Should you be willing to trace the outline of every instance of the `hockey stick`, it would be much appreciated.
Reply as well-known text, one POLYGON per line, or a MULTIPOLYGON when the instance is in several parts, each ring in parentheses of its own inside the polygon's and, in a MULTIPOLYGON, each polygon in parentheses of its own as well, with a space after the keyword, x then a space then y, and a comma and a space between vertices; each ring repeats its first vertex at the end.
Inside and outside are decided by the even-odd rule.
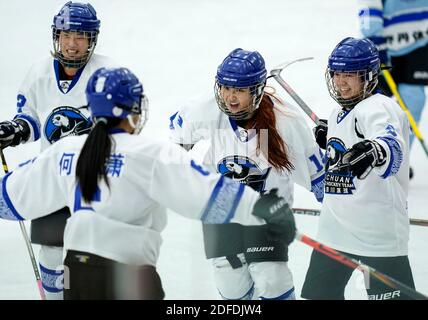
MULTIPOLYGON (((25 225, 23 221, 19 221, 19 223, 24 240, 29 254, 36 280, 40 295, 42 300, 46 300, 46 296, 43 288, 41 279, 39 271, 33 250, 26 230, 25 225)), ((9 171, 3 151, 3 149, 0 149, 0 155, 3 167, 3 171, 4 171, 6 175, 9 171)))
POLYGON ((408 108, 407 108, 398 91, 397 86, 395 82, 392 77, 391 73, 386 69, 382 69, 383 75, 391 91, 397 100, 402 109, 406 114, 409 120, 412 129, 415 135, 420 142, 423 149, 426 155, 428 156, 428 150, 423 137, 411 113, 408 108))
POLYGON ((294 63, 313 59, 313 57, 306 57, 308 58, 303 58, 284 63, 278 66, 269 72, 271 75, 285 90, 296 102, 309 117, 314 121, 316 125, 320 124, 319 118, 312 110, 300 97, 283 79, 280 74, 285 68, 294 63))
POLYGON ((372 277, 377 279, 391 288, 399 290, 409 297, 416 300, 427 300, 428 297, 423 294, 392 278, 361 262, 337 251, 297 231, 296 234, 296 239, 309 246, 332 259, 337 261, 353 269, 357 269, 363 272, 364 275, 368 274, 372 277))
MULTIPOLYGON (((295 208, 294 208, 292 209, 294 214, 308 215, 311 216, 320 216, 321 211, 318 209, 295 208)), ((409 221, 410 225, 424 226, 428 226, 428 220, 410 218, 409 221)))

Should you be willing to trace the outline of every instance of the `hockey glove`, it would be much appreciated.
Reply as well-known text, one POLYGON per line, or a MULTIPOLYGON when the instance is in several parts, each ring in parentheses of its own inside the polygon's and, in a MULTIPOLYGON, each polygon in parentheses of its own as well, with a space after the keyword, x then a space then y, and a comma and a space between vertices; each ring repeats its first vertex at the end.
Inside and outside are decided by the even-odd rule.
POLYGON ((386 161, 386 152, 384 148, 377 142, 372 140, 365 140, 355 144, 343 155, 342 159, 342 163, 349 166, 352 175, 357 177, 359 179, 363 179, 367 177, 367 176, 374 167, 382 166, 386 161))
POLYGON ((269 193, 262 195, 260 199, 254 204, 253 215, 257 216, 265 220, 268 225, 268 231, 270 240, 279 241, 289 245, 294 239, 296 232, 295 220, 292 211, 284 198, 277 196, 277 189, 272 189, 269 193))
POLYGON ((4 148, 10 146, 15 146, 21 143, 26 141, 29 137, 30 133, 30 129, 26 121, 20 119, 16 119, 16 120, 0 122, 0 148, 4 148))
POLYGON ((327 141, 328 121, 324 119, 320 119, 320 124, 317 125, 313 130, 315 138, 316 141, 320 148, 324 149, 325 151, 326 147, 327 141))

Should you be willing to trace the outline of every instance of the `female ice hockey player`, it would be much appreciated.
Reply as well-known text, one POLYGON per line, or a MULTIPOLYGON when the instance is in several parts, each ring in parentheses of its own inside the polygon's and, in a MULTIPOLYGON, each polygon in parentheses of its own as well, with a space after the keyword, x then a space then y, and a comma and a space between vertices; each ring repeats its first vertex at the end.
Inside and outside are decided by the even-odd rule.
MULTIPOLYGON (((317 127, 316 134, 321 147, 327 148, 327 156, 324 197, 317 240, 356 259, 361 261, 413 288, 414 284, 408 256, 409 221, 406 204, 409 178, 409 123, 405 114, 393 100, 381 94, 371 94, 377 84, 380 67, 379 53, 374 44, 368 39, 361 40, 347 37, 337 45, 329 57, 326 80, 330 94, 339 105, 331 114, 328 120, 328 130, 323 126, 317 127)), ((313 250, 309 268, 302 291, 302 297, 309 299, 344 299, 344 290, 353 270, 313 250)), ((368 299, 398 299, 407 298, 399 291, 393 291, 387 286, 374 278, 366 279, 368 299)))
POLYGON ((294 239, 295 228, 293 215, 283 198, 278 197, 274 191, 261 197, 257 192, 224 176, 209 173, 195 163, 183 149, 169 142, 157 142, 146 136, 136 137, 146 120, 148 104, 141 84, 134 74, 125 68, 111 69, 100 68, 89 79, 86 92, 94 126, 89 135, 76 136, 63 139, 1 179, 0 205, 0 218, 18 220, 38 218, 67 205, 73 212, 66 225, 64 239, 66 273, 65 278, 65 299, 113 299, 120 298, 161 299, 164 295, 159 277, 155 268, 162 239, 160 234, 166 223, 165 206, 190 218, 199 219, 206 223, 224 223, 233 222, 252 225, 266 225, 271 235, 280 243, 287 245, 294 239), (133 282, 139 285, 135 288, 122 287, 122 276, 130 271, 137 275, 133 282))
MULTIPOLYGON (((276 187, 291 207, 293 200, 293 183, 296 182, 314 192, 318 198, 322 199, 323 168, 320 149, 316 144, 306 123, 295 108, 285 104, 275 95, 265 92, 267 73, 263 57, 258 52, 235 49, 224 60, 218 68, 215 85, 215 97, 205 97, 183 108, 171 118, 171 136, 173 141, 189 148, 199 140, 206 139, 207 143, 199 142, 191 152, 204 154, 202 163, 209 168, 263 193, 276 187)), ((288 258, 288 246, 270 240, 264 226, 243 226, 239 224, 219 225, 204 225, 205 250, 207 258, 212 258, 216 285, 221 296, 225 299, 267 299, 290 300, 295 298, 292 274, 287 264, 288 258)))
MULTIPOLYGON (((85 88, 88 80, 92 73, 100 67, 112 67, 116 64, 108 58, 94 53, 99 33, 100 23, 95 10, 90 4, 76 3, 68 1, 53 19, 52 29, 53 49, 52 56, 45 59, 33 65, 24 80, 17 96, 17 113, 13 121, 0 122, 0 144, 1 148, 18 145, 24 143, 41 140, 41 151, 61 138, 71 135, 78 135, 88 131, 91 126, 88 109, 80 107, 86 105, 85 88)), ((64 228, 66 220, 70 215, 69 208, 65 207, 45 217, 31 221, 31 242, 41 245, 39 259, 43 286, 47 299, 62 299, 62 249, 64 228)))

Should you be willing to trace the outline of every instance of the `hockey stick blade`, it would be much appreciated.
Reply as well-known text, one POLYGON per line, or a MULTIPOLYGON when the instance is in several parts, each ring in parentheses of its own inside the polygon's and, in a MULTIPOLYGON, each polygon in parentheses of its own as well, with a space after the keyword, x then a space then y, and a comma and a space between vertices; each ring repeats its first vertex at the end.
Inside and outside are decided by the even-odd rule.
POLYGON ((304 57, 306 58, 302 58, 285 62, 277 66, 273 69, 270 71, 270 75, 274 77, 280 74, 282 71, 284 69, 290 65, 295 63, 298 62, 315 59, 312 57, 304 57))
MULTIPOLYGON (((294 214, 306 215, 311 216, 320 216, 321 211, 318 209, 297 208, 296 208, 293 208, 292 210, 294 214)), ((428 220, 411 218, 409 220, 410 225, 423 226, 427 226, 428 228, 428 220)))

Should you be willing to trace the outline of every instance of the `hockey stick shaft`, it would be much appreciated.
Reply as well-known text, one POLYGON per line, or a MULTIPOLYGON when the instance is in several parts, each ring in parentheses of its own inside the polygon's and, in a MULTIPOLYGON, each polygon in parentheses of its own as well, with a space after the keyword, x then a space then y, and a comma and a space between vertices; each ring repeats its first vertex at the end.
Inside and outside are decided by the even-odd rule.
POLYGON ((406 114, 408 118, 414 134, 420 142, 423 149, 426 155, 428 156, 428 149, 426 145, 423 137, 411 113, 405 104, 401 97, 401 96, 398 91, 397 86, 391 74, 388 69, 383 69, 382 71, 385 79, 391 91, 397 100, 402 109, 406 114))
MULTIPOLYGON (((320 216, 321 211, 317 209, 296 208, 295 208, 292 209, 294 214, 308 215, 311 216, 320 216)), ((410 218, 409 221, 410 225, 424 226, 428 226, 428 220, 410 218)))
POLYGON ((334 260, 347 266, 353 269, 357 269, 361 271, 366 275, 368 273, 371 277, 375 278, 393 289, 397 289, 409 297, 416 300, 427 300, 428 297, 420 293, 406 285, 361 262, 356 260, 329 247, 305 235, 298 232, 296 232, 296 239, 307 245, 311 247, 315 250, 329 257, 334 260))
POLYGON ((320 124, 319 117, 313 111, 300 97, 285 81, 280 74, 284 69, 293 63, 313 59, 312 56, 308 58, 304 58, 292 61, 288 63, 285 63, 273 69, 270 73, 274 78, 284 89, 302 109, 311 119, 316 125, 320 124))
MULTIPOLYGON (((42 300, 46 300, 46 296, 43 288, 41 279, 39 271, 32 246, 27 233, 25 225, 23 221, 19 221, 20 228, 29 254, 32 265, 36 280, 40 296, 42 300)), ((5 157, 3 151, 3 149, 0 149, 0 155, 3 167, 5 174, 9 172, 5 157)))

